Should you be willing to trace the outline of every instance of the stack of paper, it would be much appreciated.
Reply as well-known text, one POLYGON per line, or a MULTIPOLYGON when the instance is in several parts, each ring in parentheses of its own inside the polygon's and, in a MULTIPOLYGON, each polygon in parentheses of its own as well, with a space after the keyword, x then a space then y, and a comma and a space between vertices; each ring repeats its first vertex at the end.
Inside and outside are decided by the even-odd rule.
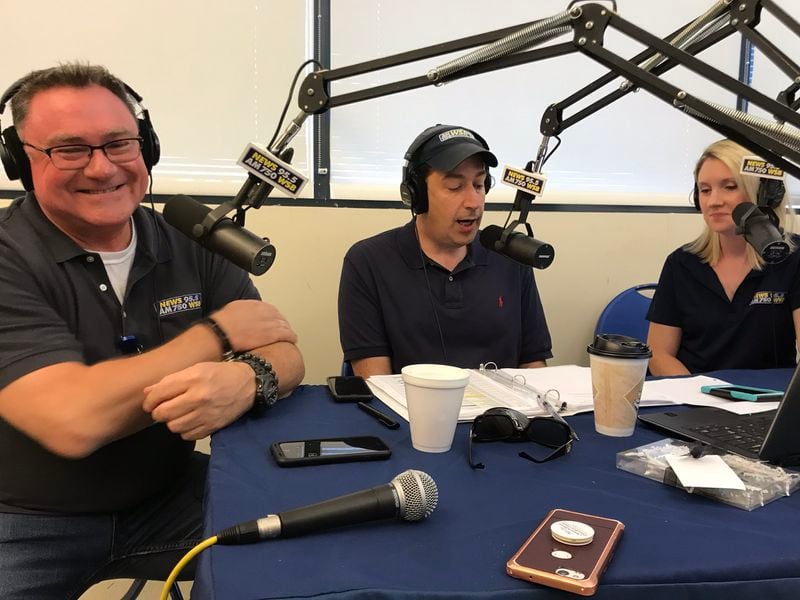
MULTIPOLYGON (((557 409, 564 407, 560 412, 563 416, 593 410, 590 368, 571 365, 535 369, 504 369, 505 373, 524 377, 527 385, 543 393, 552 389, 558 391, 559 400, 554 402, 552 394, 547 396, 557 409)), ((513 408, 529 416, 547 416, 547 412, 539 405, 534 394, 526 392, 515 387, 507 386, 482 374, 477 370, 470 370, 470 380, 465 391, 464 399, 458 421, 464 422, 470 421, 490 408, 500 406, 513 408)), ((368 380, 377 397, 408 421, 408 413, 404 386, 401 375, 371 376, 368 380)))
MULTIPOLYGON (((525 385, 542 393, 552 390, 558 391, 558 401, 553 400, 553 394, 547 397, 563 416, 594 410, 590 368, 573 365, 565 365, 532 369, 502 369, 505 373, 521 381, 520 377, 524 378, 525 385)), ((726 381, 706 376, 690 377, 645 381, 640 406, 657 406, 675 404, 686 404, 702 406, 714 406, 739 414, 758 412, 776 408, 778 402, 764 402, 732 401, 702 393, 699 388, 704 385, 726 385, 726 381)), ((471 421, 491 407, 503 406, 515 409, 529 416, 546 416, 547 412, 539 405, 534 394, 506 385, 483 374, 478 370, 470 370, 470 380, 467 386, 459 418, 461 422, 471 421)), ((408 421, 408 412, 403 381, 401 375, 370 376, 368 382, 378 398, 408 421)))

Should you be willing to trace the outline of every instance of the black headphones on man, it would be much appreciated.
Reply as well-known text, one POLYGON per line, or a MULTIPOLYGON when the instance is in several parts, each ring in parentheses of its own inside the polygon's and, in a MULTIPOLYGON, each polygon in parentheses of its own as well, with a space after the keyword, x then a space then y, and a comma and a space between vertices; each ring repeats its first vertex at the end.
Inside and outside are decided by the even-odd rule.
MULTIPOLYGON (((11 180, 21 179, 24 189, 31 192, 34 188, 29 160, 25 152, 21 141, 14 126, 9 126, 4 131, 0 125, 0 158, 7 176, 11 180)), ((139 135, 142 139, 142 155, 148 174, 157 163, 160 157, 160 145, 158 137, 152 125, 148 111, 142 104, 142 98, 138 93, 125 83, 121 82, 129 96, 134 99, 136 105, 141 110, 141 118, 137 118, 139 135)), ((0 98, 0 115, 2 115, 6 105, 9 101, 22 87, 27 81, 28 75, 13 83, 0 98)))
MULTIPOLYGON (((429 205, 426 182, 416 169, 425 162, 420 162, 416 154, 428 141, 445 132, 456 129, 466 129, 486 151, 490 152, 488 145, 484 138, 474 131, 461 127, 437 124, 424 130, 421 134, 417 136, 405 153, 400 188, 400 194, 403 204, 410 208, 414 214, 422 214, 428 211, 429 205)), ((484 185, 486 194, 490 190, 493 180, 487 169, 487 173, 484 185)))

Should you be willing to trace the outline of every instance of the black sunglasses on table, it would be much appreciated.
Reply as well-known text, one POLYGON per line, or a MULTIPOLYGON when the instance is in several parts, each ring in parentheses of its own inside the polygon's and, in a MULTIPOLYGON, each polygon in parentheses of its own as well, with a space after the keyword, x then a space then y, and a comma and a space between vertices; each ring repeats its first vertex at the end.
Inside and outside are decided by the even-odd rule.
POLYGON ((522 413, 513 409, 502 407, 497 407, 489 409, 474 419, 470 429, 468 461, 473 469, 482 469, 485 465, 473 461, 473 443, 496 442, 522 442, 529 441, 554 449, 545 458, 537 458, 524 451, 519 452, 519 456, 536 463, 543 463, 566 454, 571 450, 573 440, 578 439, 571 427, 564 420, 557 420, 551 417, 528 417, 522 413))

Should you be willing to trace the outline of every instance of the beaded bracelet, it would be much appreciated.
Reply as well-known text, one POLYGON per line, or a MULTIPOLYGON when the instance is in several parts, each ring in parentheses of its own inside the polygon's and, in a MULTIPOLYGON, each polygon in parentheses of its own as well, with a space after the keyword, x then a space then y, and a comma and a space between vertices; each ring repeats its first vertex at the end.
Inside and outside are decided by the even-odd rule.
POLYGON ((197 323, 208 326, 211 331, 216 335, 222 346, 222 360, 227 361, 232 360, 234 356, 234 351, 227 336, 224 331, 214 319, 209 316, 198 321, 197 323))

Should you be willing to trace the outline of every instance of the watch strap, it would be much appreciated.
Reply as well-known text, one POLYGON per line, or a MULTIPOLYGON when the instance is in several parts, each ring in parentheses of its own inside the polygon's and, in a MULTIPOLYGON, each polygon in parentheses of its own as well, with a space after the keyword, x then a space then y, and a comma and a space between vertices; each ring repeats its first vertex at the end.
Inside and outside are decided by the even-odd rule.
POLYGON ((278 398, 278 379, 270 363, 262 357, 256 354, 247 352, 243 353, 237 353, 231 360, 246 363, 253 369, 256 381, 256 388, 252 411, 261 411, 274 405, 278 398))

